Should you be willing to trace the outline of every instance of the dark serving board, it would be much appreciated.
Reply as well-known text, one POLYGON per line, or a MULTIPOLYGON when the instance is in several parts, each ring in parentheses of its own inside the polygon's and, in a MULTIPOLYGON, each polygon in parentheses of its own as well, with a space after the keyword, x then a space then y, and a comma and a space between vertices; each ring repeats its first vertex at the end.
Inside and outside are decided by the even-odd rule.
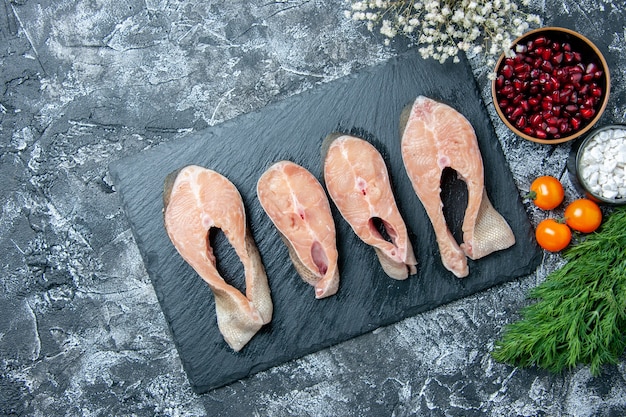
MULTIPOLYGON (((412 53, 391 60, 385 64, 351 75, 221 124, 113 163, 110 168, 114 182, 192 387, 199 394, 279 364, 332 345, 380 327, 532 272, 540 263, 541 253, 534 241, 532 229, 467 62, 442 65, 412 53), (398 204, 408 226, 418 261, 418 274, 405 281, 395 281, 384 274, 372 249, 361 242, 333 206, 338 242, 341 279, 339 291, 334 297, 316 301, 313 289, 301 280, 289 260, 287 250, 256 198, 255 188, 258 177, 275 161, 287 159, 303 165, 321 180, 320 144, 325 136, 334 131, 351 132, 370 140, 381 152, 388 165, 398 204), (216 170, 230 179, 238 188, 243 197, 252 231, 268 274, 274 305, 274 318, 237 354, 225 344, 216 324, 213 296, 209 288, 180 257, 166 235, 162 215, 162 190, 166 174, 188 164, 196 164, 216 170), (430 222, 412 188, 403 167, 400 152, 399 119, 402 109, 420 94, 448 103, 464 114, 475 127, 484 161, 487 190, 493 205, 507 219, 518 241, 512 248, 470 263, 470 276, 460 280, 443 268, 430 222)), ((453 175, 444 175, 443 192, 447 216, 456 236, 465 206, 465 186, 453 175)), ((224 274, 238 274, 243 270, 233 251, 218 234, 215 238, 220 268, 224 274)), ((241 287, 242 283, 235 279, 232 284, 241 287)))

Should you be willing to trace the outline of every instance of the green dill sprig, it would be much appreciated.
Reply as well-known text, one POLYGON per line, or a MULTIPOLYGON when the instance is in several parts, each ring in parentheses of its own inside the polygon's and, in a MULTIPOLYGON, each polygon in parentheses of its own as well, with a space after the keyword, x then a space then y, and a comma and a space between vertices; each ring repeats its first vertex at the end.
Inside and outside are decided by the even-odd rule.
POLYGON ((626 206, 613 210, 599 230, 565 251, 564 256, 567 263, 547 276, 545 281, 530 291, 529 297, 538 301, 522 309, 522 319, 505 326, 504 333, 500 340, 496 341, 492 355, 495 360, 521 367, 536 366, 557 373, 580 364, 589 365, 592 375, 599 375, 603 364, 616 364, 626 347, 626 206))

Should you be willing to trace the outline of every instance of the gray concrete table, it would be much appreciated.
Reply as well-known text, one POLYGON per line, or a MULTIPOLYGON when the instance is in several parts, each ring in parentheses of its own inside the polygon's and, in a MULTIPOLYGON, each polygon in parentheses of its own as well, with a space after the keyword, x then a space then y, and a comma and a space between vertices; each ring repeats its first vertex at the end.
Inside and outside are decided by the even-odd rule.
MULTIPOLYGON (((503 326, 519 317, 519 309, 528 303, 526 293, 563 262, 558 255, 548 255, 534 274, 450 304, 199 396, 191 391, 108 172, 108 163, 229 119, 386 60, 410 48, 401 40, 386 46, 359 23, 345 18, 343 0, 237 1, 104 0, 97 2, 70 2, 3 0, 0 7, 0 156, 2 215, 0 219, 0 414, 44 416, 188 416, 201 415, 342 416, 477 415, 626 416, 626 360, 606 368, 600 377, 592 377, 584 366, 556 376, 537 369, 516 369, 493 361, 489 353, 503 326)), ((564 25, 588 35, 606 54, 613 76, 611 100, 601 123, 626 122, 625 37, 626 6, 622 0, 550 0, 530 5, 550 25, 564 25)), ((547 146, 532 144, 512 135, 497 118, 491 104, 487 66, 483 56, 469 58, 521 195, 535 176, 548 173, 564 179, 569 200, 576 195, 564 168, 569 145, 547 146)), ((526 205, 529 218, 535 224, 547 214, 526 205)))

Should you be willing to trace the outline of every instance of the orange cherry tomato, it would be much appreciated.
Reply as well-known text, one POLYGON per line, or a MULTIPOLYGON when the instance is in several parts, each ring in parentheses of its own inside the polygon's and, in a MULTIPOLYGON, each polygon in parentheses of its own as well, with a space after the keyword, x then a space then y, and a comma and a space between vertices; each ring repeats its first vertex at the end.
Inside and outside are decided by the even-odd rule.
POLYGON ((551 252, 556 252, 560 251, 568 246, 571 240, 572 234, 570 229, 567 224, 559 222, 557 220, 549 218, 544 220, 539 223, 536 229, 535 234, 538 244, 543 248, 551 252))
POLYGON ((544 210, 551 210, 560 205, 564 197, 564 190, 562 185, 559 180, 551 176, 542 176, 537 178, 532 182, 528 196, 533 201, 536 206, 544 210))
POLYGON ((568 226, 575 230, 585 233, 590 233, 598 229, 602 221, 602 214, 601 210, 597 204, 591 200, 585 198, 581 198, 570 203, 566 208, 564 214, 565 220, 568 226))

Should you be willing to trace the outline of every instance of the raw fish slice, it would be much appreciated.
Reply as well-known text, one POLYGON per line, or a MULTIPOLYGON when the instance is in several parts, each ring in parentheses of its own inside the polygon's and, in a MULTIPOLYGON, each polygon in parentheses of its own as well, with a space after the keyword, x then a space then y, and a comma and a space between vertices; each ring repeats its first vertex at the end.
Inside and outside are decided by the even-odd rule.
POLYGON ((473 127, 465 117, 451 107, 420 95, 411 106, 407 106, 401 117, 400 131, 402 135, 401 151, 405 167, 414 189, 425 209, 432 223, 444 266, 458 277, 466 277, 469 273, 466 257, 478 259, 496 251, 508 248, 515 243, 515 238, 507 222, 493 207, 484 188, 484 173, 482 159, 473 127), (440 196, 442 171, 447 167, 454 169, 467 185, 468 195, 468 202, 462 225, 463 243, 459 246, 449 230, 443 214, 443 204, 440 196))
POLYGON ((238 351, 242 349, 263 325, 271 321, 273 309, 267 277, 256 245, 247 226, 244 205, 238 190, 228 179, 215 171, 191 165, 171 174, 166 177, 164 195, 164 221, 167 232, 176 249, 210 287, 215 296, 216 313, 218 326, 225 340, 233 350, 238 351), (245 277, 245 296, 221 277, 216 267, 216 260, 207 235, 212 227, 221 229, 239 257, 243 265, 245 277))
POLYGON ((257 195, 263 208, 278 230, 289 251, 290 257, 297 271, 303 280, 315 288, 315 297, 319 299, 333 295, 337 292, 339 284, 338 257, 335 226, 327 197, 320 183, 308 170, 290 161, 280 161, 269 168, 259 179, 257 185, 257 195))
POLYGON ((401 280, 417 272, 417 263, 404 221, 397 207, 384 160, 374 146, 362 139, 347 135, 333 134, 327 137, 323 146, 324 160, 324 178, 327 189, 333 201, 344 218, 350 225, 358 237, 367 244, 373 246, 383 269, 390 277, 401 280))

